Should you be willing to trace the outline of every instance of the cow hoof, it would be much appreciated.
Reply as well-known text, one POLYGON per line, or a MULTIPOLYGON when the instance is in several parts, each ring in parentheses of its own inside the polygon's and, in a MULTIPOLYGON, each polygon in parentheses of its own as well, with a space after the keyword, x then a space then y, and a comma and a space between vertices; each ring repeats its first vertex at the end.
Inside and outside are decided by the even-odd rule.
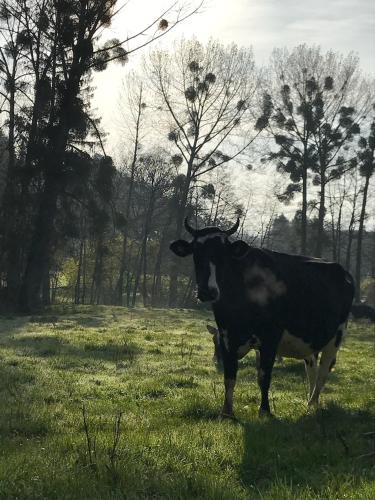
POLYGON ((233 413, 223 412, 222 412, 220 416, 220 417, 223 421, 224 419, 228 420, 226 419, 234 420, 236 419, 233 413))
POLYGON ((268 410, 267 410, 260 408, 258 414, 259 417, 262 418, 268 418, 272 419, 276 417, 268 410))

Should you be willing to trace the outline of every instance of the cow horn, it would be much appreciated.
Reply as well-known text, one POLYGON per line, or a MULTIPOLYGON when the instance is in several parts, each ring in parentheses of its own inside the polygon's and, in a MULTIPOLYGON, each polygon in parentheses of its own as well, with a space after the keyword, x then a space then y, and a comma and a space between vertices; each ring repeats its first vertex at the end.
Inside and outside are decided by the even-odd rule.
POLYGON ((194 236, 196 235, 197 231, 190 226, 188 222, 188 218, 186 216, 184 220, 184 225, 187 232, 194 236))
POLYGON ((240 219, 238 218, 235 224, 230 229, 225 231, 225 232, 228 236, 233 234, 238 230, 240 222, 240 219))

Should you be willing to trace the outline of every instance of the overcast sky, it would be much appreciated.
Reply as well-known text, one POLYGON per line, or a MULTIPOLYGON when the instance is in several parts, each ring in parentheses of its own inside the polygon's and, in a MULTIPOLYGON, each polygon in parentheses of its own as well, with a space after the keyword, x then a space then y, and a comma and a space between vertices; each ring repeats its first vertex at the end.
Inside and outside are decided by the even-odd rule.
MULTIPOLYGON (((375 77, 375 0, 316 0, 309 2, 304 0, 206 0, 202 11, 187 20, 162 39, 163 46, 171 45, 175 38, 196 36, 200 40, 205 41, 212 36, 224 43, 234 42, 240 45, 253 47, 256 62, 260 65, 266 64, 273 48, 278 47, 293 47, 302 43, 320 45, 324 51, 331 49, 345 54, 351 51, 358 52, 363 72, 375 77)), ((98 113, 102 118, 103 129, 108 133, 106 147, 107 153, 116 156, 116 147, 123 142, 119 133, 119 95, 122 84, 131 70, 137 67, 141 58, 149 49, 145 49, 130 57, 130 63, 124 66, 112 65, 105 72, 96 74, 94 83, 96 87, 95 102, 98 113)), ((172 4, 174 0, 128 0, 127 4, 106 35, 123 39, 137 32, 172 4)), ((256 171, 251 175, 251 183, 256 186, 253 204, 261 212, 266 205, 264 200, 273 200, 274 183, 278 183, 277 177, 256 171)), ((240 171, 236 172, 236 177, 240 178, 242 182, 235 181, 237 195, 245 201, 246 195, 240 193, 244 178, 240 171)), ((282 206, 282 211, 291 217, 295 214, 295 206, 282 206)), ((125 4, 125 0, 119 0, 119 4, 125 4)), ((256 216, 257 224, 261 216, 256 216)))
MULTIPOLYGON (((363 71, 375 77, 375 0, 315 0, 310 2, 302 0, 206 0, 201 12, 188 19, 163 39, 163 45, 168 45, 177 37, 183 35, 189 37, 194 35, 203 42, 212 36, 224 43, 234 42, 240 45, 253 47, 255 58, 258 64, 266 64, 273 47, 292 47, 304 43, 321 45, 323 49, 331 49, 345 53, 353 50, 359 54, 363 71)), ((114 145, 119 91, 122 81, 130 70, 136 66, 141 54, 131 56, 131 63, 125 66, 112 65, 108 70, 95 76, 96 94, 95 102, 98 109, 98 114, 102 116, 104 129, 110 133, 107 142, 109 150, 114 145)), ((134 33, 151 21, 172 4, 172 0, 119 0, 119 5, 126 5, 106 36, 123 38, 134 33)))

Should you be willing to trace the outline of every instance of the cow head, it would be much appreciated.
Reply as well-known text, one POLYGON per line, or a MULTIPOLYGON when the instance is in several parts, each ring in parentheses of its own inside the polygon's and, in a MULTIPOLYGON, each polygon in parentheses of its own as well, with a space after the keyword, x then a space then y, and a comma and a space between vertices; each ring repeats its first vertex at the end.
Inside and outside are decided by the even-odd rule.
POLYGON ((216 227, 208 227, 198 230, 191 227, 185 218, 185 228, 193 237, 193 241, 177 240, 171 243, 170 248, 177 256, 182 257, 193 255, 198 293, 198 298, 203 302, 215 302, 219 300, 222 293, 221 288, 221 284, 224 280, 223 273, 228 263, 228 259, 235 258, 241 258, 248 252, 249 248, 245 242, 241 241, 229 242, 229 236, 235 233, 239 226, 239 219, 230 230, 222 230, 216 227))

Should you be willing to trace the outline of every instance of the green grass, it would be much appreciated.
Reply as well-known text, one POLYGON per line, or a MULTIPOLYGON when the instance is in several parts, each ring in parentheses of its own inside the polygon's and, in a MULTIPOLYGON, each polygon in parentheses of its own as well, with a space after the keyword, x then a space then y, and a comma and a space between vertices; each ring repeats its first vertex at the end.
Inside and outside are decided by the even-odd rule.
POLYGON ((307 409, 307 386, 302 362, 289 360, 275 366, 271 397, 275 420, 258 419, 259 392, 256 383, 253 353, 242 360, 235 396, 236 421, 219 420, 223 394, 222 375, 213 367, 211 338, 204 326, 211 317, 208 312, 149 310, 129 310, 112 307, 51 308, 44 316, 4 318, 0 320, 0 499, 120 499, 124 498, 173 499, 371 499, 375 499, 375 456, 364 457, 375 449, 375 441, 366 440, 363 433, 375 430, 375 328, 367 324, 351 324, 346 342, 340 351, 336 371, 332 373, 322 397, 322 408, 316 412, 307 409))

